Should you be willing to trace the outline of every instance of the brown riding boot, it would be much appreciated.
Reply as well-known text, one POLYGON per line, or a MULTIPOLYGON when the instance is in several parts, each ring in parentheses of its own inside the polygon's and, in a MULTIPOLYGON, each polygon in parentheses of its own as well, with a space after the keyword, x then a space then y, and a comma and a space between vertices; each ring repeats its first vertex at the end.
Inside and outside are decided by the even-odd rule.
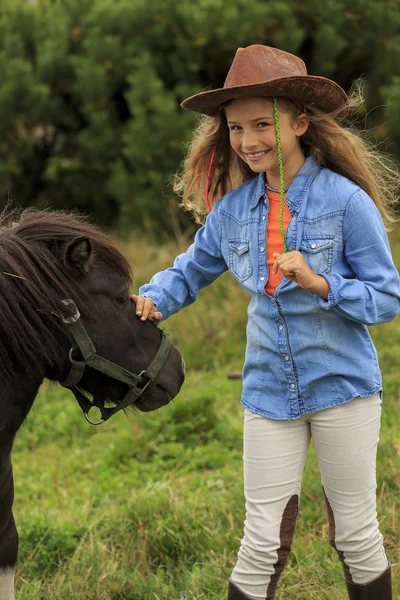
POLYGON ((230 580, 229 584, 228 593, 228 600, 252 600, 245 596, 230 580))
POLYGON ((356 584, 346 581, 347 588, 350 600, 392 600, 391 569, 390 564, 386 571, 373 581, 367 584, 356 584))

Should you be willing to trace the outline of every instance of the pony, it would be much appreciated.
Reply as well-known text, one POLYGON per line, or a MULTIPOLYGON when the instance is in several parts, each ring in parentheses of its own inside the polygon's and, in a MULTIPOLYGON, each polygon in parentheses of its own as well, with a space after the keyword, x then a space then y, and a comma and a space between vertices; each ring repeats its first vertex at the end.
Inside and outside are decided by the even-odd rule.
POLYGON ((14 573, 17 560, 18 536, 12 512, 14 487, 12 474, 11 453, 15 435, 29 413, 42 381, 46 378, 62 384, 73 391, 87 419, 94 424, 102 423, 118 410, 133 406, 142 411, 153 411, 167 404, 177 395, 184 381, 184 363, 181 355, 156 324, 138 319, 129 293, 133 278, 130 265, 110 238, 84 217, 75 212, 27 209, 19 212, 6 210, 0 218, 0 600, 14 600, 14 573), (101 420, 92 421, 89 413, 94 406, 101 412, 101 420))

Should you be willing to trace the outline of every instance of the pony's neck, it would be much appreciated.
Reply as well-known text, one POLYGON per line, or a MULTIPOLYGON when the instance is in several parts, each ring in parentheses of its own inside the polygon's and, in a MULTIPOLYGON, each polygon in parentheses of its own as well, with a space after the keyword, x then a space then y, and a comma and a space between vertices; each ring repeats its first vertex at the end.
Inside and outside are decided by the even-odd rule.
POLYGON ((19 373, 3 386, 0 396, 0 449, 4 442, 5 437, 8 433, 14 436, 24 421, 30 410, 44 377, 44 374, 38 374, 34 381, 24 376, 24 373, 19 373))
POLYGON ((70 369, 69 352, 71 344, 67 334, 62 331, 57 331, 57 337, 59 344, 59 359, 56 360, 57 364, 43 364, 43 375, 40 384, 45 378, 52 381, 59 382, 65 380, 70 369))

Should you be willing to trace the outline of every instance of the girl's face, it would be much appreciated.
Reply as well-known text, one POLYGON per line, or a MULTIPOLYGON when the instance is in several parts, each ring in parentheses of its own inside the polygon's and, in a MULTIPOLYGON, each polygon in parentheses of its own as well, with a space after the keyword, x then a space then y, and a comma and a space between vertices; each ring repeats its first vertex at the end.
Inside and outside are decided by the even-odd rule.
MULTIPOLYGON (((273 114, 273 104, 271 98, 248 98, 235 100, 225 108, 225 112, 230 134, 230 143, 233 149, 244 162, 256 173, 265 172, 276 182, 276 175, 279 181, 279 167, 277 149, 275 124, 273 114)), ((279 106, 279 99, 278 106, 282 154, 285 176, 293 177, 304 162, 304 156, 300 144, 300 136, 304 134, 308 127, 308 117, 304 114, 294 117, 279 106)))

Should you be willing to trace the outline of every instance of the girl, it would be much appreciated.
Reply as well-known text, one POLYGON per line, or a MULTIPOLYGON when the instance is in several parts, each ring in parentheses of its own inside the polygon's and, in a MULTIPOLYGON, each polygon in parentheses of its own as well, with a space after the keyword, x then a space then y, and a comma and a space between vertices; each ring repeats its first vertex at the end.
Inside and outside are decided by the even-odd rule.
POLYGON ((311 436, 316 449, 330 527, 330 541, 342 562, 350 599, 385 600, 392 598, 390 566, 386 557, 376 516, 376 453, 380 420, 382 381, 376 353, 366 326, 394 320, 399 311, 399 276, 393 263, 383 221, 390 223, 389 202, 394 185, 393 174, 356 134, 338 123, 348 113, 349 99, 337 83, 321 77, 309 76, 301 59, 274 48, 256 45, 238 49, 223 88, 198 94, 184 101, 182 107, 206 115, 195 136, 176 189, 183 191, 184 203, 199 219, 204 212, 203 185, 210 211, 205 224, 197 233, 193 245, 176 259, 173 267, 155 275, 135 296, 137 315, 158 322, 194 302, 199 291, 228 269, 252 297, 248 310, 247 347, 243 374, 244 438, 244 473, 246 508, 244 536, 229 583, 228 600, 272 600, 291 547, 297 513, 302 473, 311 436), (210 193, 221 197, 211 208, 210 193))

